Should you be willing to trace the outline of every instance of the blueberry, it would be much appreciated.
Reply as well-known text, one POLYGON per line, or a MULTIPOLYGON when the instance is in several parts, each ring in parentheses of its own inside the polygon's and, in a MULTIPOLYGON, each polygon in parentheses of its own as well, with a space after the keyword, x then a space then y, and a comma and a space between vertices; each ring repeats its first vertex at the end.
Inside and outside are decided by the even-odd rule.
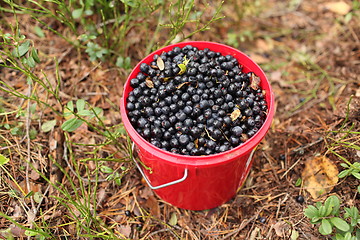
POLYGON ((239 137, 240 137, 243 132, 243 130, 240 126, 236 126, 232 128, 231 131, 234 136, 239 137))
POLYGON ((133 215, 132 214, 131 211, 127 210, 126 209, 125 214, 128 218, 129 217, 133 215))
POLYGON ((207 48, 200 50, 188 44, 184 47, 175 47, 171 50, 154 56, 151 63, 141 63, 135 78, 130 79, 130 86, 134 89, 128 93, 126 108, 130 122, 138 133, 148 141, 155 146, 171 152, 187 155, 208 155, 225 151, 238 146, 251 137, 261 128, 265 120, 268 106, 261 88, 255 90, 250 87, 250 80, 254 73, 250 72, 246 73, 242 72, 242 68, 234 57, 230 55, 225 56, 220 53, 207 48), (183 63, 185 56, 189 61, 185 72, 180 74, 179 64, 183 63), (234 119, 230 117, 236 108, 241 110, 240 117, 234 119), (165 68, 160 70, 157 66, 157 61, 159 57, 163 60, 165 68), (148 79, 153 83, 153 87, 148 85, 148 79))
POLYGON ((134 88, 138 87, 139 85, 139 79, 135 78, 134 78, 130 80, 130 86, 134 88))
POLYGON ((184 134, 180 136, 179 139, 179 144, 183 146, 185 146, 189 143, 190 139, 188 135, 184 134))
POLYGON ((305 200, 303 196, 301 195, 299 195, 295 197, 296 202, 300 203, 300 204, 304 203, 305 200))
POLYGON ((149 67, 146 63, 142 63, 141 65, 140 63, 140 71, 145 72, 143 73, 148 73, 149 67))

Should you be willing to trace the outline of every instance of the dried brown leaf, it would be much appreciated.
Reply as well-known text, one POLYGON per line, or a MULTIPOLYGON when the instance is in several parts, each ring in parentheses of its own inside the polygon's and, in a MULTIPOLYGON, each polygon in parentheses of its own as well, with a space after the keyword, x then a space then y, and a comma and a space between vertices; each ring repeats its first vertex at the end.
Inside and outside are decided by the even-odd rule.
POLYGON ((241 112, 240 109, 236 109, 231 113, 230 117, 232 121, 234 121, 240 117, 241 116, 241 112))
POLYGON ((285 223, 287 222, 281 221, 273 225, 273 227, 277 236, 280 237, 286 237, 290 229, 290 228, 289 224, 285 223))
POLYGON ((329 192, 337 184, 338 180, 338 170, 335 164, 331 160, 324 156, 315 157, 308 160, 305 164, 305 168, 302 174, 303 184, 304 182, 304 187, 311 195, 315 199, 316 199, 323 194, 329 192))
POLYGON ((146 206, 149 208, 150 212, 151 215, 159 218, 161 215, 160 210, 159 203, 155 197, 153 196, 149 196, 147 200, 146 201, 146 206))
POLYGON ((244 142, 248 140, 248 138, 247 134, 243 133, 241 136, 241 138, 240 138, 242 142, 244 142))
POLYGON ((154 88, 154 84, 152 80, 149 78, 148 77, 145 81, 147 87, 152 88, 154 88))
POLYGON ((155 65, 151 65, 150 67, 154 69, 159 69, 159 67, 155 65))
POLYGON ((333 12, 341 15, 345 15, 351 10, 351 6, 345 2, 343 1, 338 1, 336 2, 329 2, 324 4, 325 8, 333 12))
POLYGON ((259 89, 260 79, 260 78, 253 73, 251 74, 250 83, 250 87, 255 90, 258 90, 259 89))
POLYGON ((194 141, 195 147, 198 148, 199 146, 198 145, 198 141, 200 140, 197 139, 195 140, 194 141))
POLYGON ((117 228, 118 232, 127 238, 129 238, 131 234, 131 232, 132 230, 130 225, 128 223, 127 225, 123 225, 117 226, 117 228))
POLYGON ((175 88, 179 89, 185 85, 190 83, 188 82, 184 82, 180 84, 175 88))
POLYGON ((157 60, 157 65, 160 71, 164 70, 165 66, 163 59, 160 57, 158 57, 157 60))

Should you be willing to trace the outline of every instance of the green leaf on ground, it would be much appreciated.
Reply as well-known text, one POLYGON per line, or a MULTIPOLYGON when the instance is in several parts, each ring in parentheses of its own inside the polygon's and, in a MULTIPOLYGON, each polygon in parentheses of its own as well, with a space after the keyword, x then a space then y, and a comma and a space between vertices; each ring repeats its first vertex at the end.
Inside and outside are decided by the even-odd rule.
POLYGON ((348 223, 342 219, 338 217, 332 217, 334 218, 330 218, 330 220, 333 225, 340 230, 345 232, 350 230, 350 227, 348 223))
POLYGON ((360 173, 356 172, 352 172, 352 175, 356 178, 360 180, 360 173))
POLYGON ((175 226, 177 223, 177 217, 175 212, 173 212, 169 220, 169 224, 172 226, 175 226))
POLYGON ((74 106, 73 101, 69 101, 67 104, 67 108, 72 112, 74 112, 74 106))
POLYGON ((77 19, 81 17, 83 12, 83 9, 81 8, 77 9, 76 9, 72 11, 72 17, 75 19, 77 19))
POLYGON ((44 132, 48 132, 52 130, 55 126, 57 122, 55 119, 53 120, 47 121, 42 124, 41 129, 44 132))
POLYGON ((100 171, 104 173, 112 173, 113 171, 113 169, 107 166, 103 165, 100 167, 100 171))
POLYGON ((30 68, 34 68, 36 64, 35 61, 32 56, 29 56, 27 59, 27 63, 30 68))
POLYGON ((9 159, 1 154, 0 155, 0 166, 1 166, 7 163, 8 161, 9 163, 9 159))
POLYGON ((71 118, 73 119, 70 119, 66 121, 62 124, 61 129, 68 132, 71 132, 75 130, 81 126, 83 122, 83 120, 75 118, 71 118))
POLYGON ((315 207, 311 205, 309 205, 304 211, 304 215, 311 219, 315 217, 318 217, 319 213, 318 214, 318 209, 315 207))
POLYGON ((86 101, 82 99, 78 99, 76 102, 76 107, 78 112, 82 112, 80 111, 84 110, 86 102, 84 102, 86 101))
POLYGON ((40 63, 40 59, 38 55, 37 50, 33 48, 31 52, 31 55, 33 59, 34 59, 36 63, 40 63))
POLYGON ((322 219, 322 220, 321 224, 319 228, 319 232, 323 235, 327 235, 331 234, 332 230, 332 227, 330 223, 327 219, 322 219))
POLYGON ((39 26, 35 26, 34 29, 35 34, 39 36, 40 38, 44 38, 45 36, 44 32, 43 31, 39 26))
POLYGON ((26 41, 23 43, 18 47, 13 50, 12 54, 14 57, 18 57, 18 58, 23 56, 29 51, 30 45, 30 41, 26 41))

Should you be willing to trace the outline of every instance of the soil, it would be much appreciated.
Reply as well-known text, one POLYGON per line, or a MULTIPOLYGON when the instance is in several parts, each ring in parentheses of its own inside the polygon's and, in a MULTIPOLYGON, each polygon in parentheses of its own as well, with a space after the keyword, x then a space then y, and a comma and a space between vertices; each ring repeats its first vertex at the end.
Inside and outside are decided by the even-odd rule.
MULTIPOLYGON (((360 181, 351 176, 339 180, 335 186, 315 199, 303 186, 296 183, 302 176, 306 162, 318 156, 327 156, 340 172, 342 160, 329 150, 329 146, 341 137, 341 133, 330 133, 342 127, 356 132, 360 131, 359 117, 360 99, 360 12, 353 10, 353 16, 347 23, 344 19, 346 15, 329 7, 326 0, 303 0, 293 7, 285 1, 268 1, 259 15, 253 14, 241 19, 231 5, 224 4, 223 13, 226 17, 213 25, 210 30, 196 34, 190 40, 207 40, 232 45, 247 54, 263 68, 271 83, 276 99, 276 113, 270 130, 255 152, 252 169, 244 185, 230 201, 216 208, 202 211, 192 211, 176 208, 159 199, 147 185, 132 162, 128 161, 110 162, 109 166, 120 171, 121 165, 126 168, 120 187, 112 181, 99 181, 96 196, 99 205, 90 207, 107 226, 111 226, 121 236, 133 239, 290 239, 291 232, 300 234, 297 239, 328 239, 317 232, 319 227, 310 223, 303 213, 307 206, 334 194, 340 197, 344 206, 360 206, 360 195, 357 191, 360 181), (250 33, 241 40, 242 29, 246 29, 250 33), (302 204, 295 200, 300 194, 305 200, 302 204), (229 33, 238 36, 233 42, 229 40, 229 33)), ((26 178, 30 178, 32 192, 43 192, 46 198, 41 205, 43 219, 53 226, 64 224, 63 230, 73 235, 76 231, 62 213, 69 211, 49 196, 59 194, 51 187, 33 170, 26 171, 18 169, 17 164, 25 169, 24 159, 30 158, 37 170, 65 185, 69 184, 63 174, 51 159, 57 159, 69 175, 74 174, 64 159, 64 140, 75 142, 71 151, 79 159, 90 157, 95 145, 83 145, 80 143, 101 143, 104 138, 85 125, 70 134, 64 134, 58 123, 53 130, 47 133, 40 132, 29 142, 12 134, 1 126, 0 131, 2 136, 0 148, 3 152, 10 149, 12 165, 6 169, 15 177, 11 179, 2 173, 0 200, 0 210, 19 222, 26 224, 29 218, 19 206, 16 199, 2 192, 20 188, 14 184, 14 179, 26 190, 26 178), (27 154, 29 146, 32 155, 27 154)), ((34 71, 42 78, 46 75, 49 82, 54 83, 57 75, 61 76, 60 96, 64 106, 69 100, 85 99, 92 105, 103 108, 106 126, 121 126, 121 122, 118 104, 129 71, 115 67, 113 62, 104 61, 98 64, 90 61, 86 55, 52 32, 45 31, 47 37, 41 38, 34 34, 32 28, 37 23, 27 15, 21 15, 19 21, 24 34, 33 41, 44 59, 34 71), (58 59, 58 69, 57 73, 54 58, 58 59)), ((42 121, 57 119, 59 123, 64 121, 63 117, 55 115, 51 109, 41 108, 41 115, 27 123, 20 116, 10 115, 6 119, 0 115, 1 120, 14 126, 21 121, 32 129, 39 129, 42 121)), ((28 86, 21 73, 2 67, 0 75, 9 85, 27 94, 28 86)), ((127 144, 126 135, 120 135, 117 145, 107 145, 98 151, 104 158, 113 154, 118 160, 128 157, 126 151, 119 147, 127 144)), ((8 111, 17 110, 20 105, 26 113, 27 102, 2 91, 1 103, 8 111)), ((338 146, 332 149, 351 162, 360 161, 360 150, 338 146)), ((146 55, 141 41, 133 40, 132 45, 132 67, 146 55)), ((42 100, 51 104, 56 101, 44 91, 36 93, 42 100)), ((360 139, 359 134, 351 134, 345 138, 358 144, 360 139)), ((0 228, 5 229, 12 224, 6 219, 0 217, 0 228)), ((94 171, 96 164, 89 160, 88 165, 90 171, 94 171)), ((9 14, 7 22, 15 22, 13 15, 9 14)), ((64 26, 58 25, 56 31, 64 31, 64 26)), ((32 92, 41 87, 34 83, 32 92)), ((344 1, 351 7, 352 1, 344 1)), ((106 177, 102 172, 100 178, 106 177)))

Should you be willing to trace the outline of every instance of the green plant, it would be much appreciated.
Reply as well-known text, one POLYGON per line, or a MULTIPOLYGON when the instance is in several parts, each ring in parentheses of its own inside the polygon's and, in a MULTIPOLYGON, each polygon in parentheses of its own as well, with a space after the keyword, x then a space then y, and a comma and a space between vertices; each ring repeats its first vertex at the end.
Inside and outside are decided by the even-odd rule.
MULTIPOLYGON (((168 40, 165 42, 164 46, 165 46, 174 41, 178 37, 180 38, 175 42, 179 42, 189 38, 195 34, 202 31, 208 30, 210 25, 214 22, 224 18, 223 16, 219 16, 222 8, 223 1, 220 2, 210 20, 203 24, 201 18, 205 11, 195 11, 195 0, 179 0, 169 6, 169 23, 160 25, 163 27, 170 28, 170 32, 168 40), (189 23, 195 23, 195 29, 189 34, 185 35, 183 31, 184 27, 189 23), (181 36, 177 35, 181 34, 181 36)), ((207 2, 206 7, 209 6, 207 2)))
POLYGON ((360 219, 359 210, 354 206, 347 208, 341 208, 341 202, 337 196, 334 195, 329 197, 325 200, 324 204, 317 202, 315 206, 309 205, 304 211, 305 216, 309 218, 312 224, 319 224, 319 232, 324 236, 331 235, 333 239, 340 240, 356 240, 360 238, 360 219))
POLYGON ((358 162, 351 163, 347 158, 341 155, 336 151, 339 149, 352 149, 356 151, 360 151, 360 147, 357 143, 360 139, 360 132, 354 131, 353 130, 356 126, 356 122, 351 122, 349 119, 350 110, 350 106, 353 96, 350 96, 349 100, 347 103, 346 113, 345 118, 340 126, 337 130, 331 131, 326 135, 328 151, 335 155, 343 161, 340 165, 345 169, 339 173, 339 178, 344 178, 350 176, 360 179, 360 163, 358 162))
POLYGON ((86 100, 80 99, 76 101, 76 109, 73 102, 73 101, 68 102, 64 111, 64 118, 70 118, 66 120, 61 126, 61 127, 64 131, 71 132, 75 130, 81 126, 85 121, 85 117, 89 120, 95 117, 99 118, 103 111, 101 108, 97 107, 86 109, 85 108, 85 107, 90 105, 85 101, 86 100))
POLYGON ((360 180, 360 163, 358 162, 354 162, 354 163, 349 165, 345 163, 341 163, 340 165, 344 168, 346 169, 342 171, 339 174, 339 178, 343 178, 351 175, 360 180))

